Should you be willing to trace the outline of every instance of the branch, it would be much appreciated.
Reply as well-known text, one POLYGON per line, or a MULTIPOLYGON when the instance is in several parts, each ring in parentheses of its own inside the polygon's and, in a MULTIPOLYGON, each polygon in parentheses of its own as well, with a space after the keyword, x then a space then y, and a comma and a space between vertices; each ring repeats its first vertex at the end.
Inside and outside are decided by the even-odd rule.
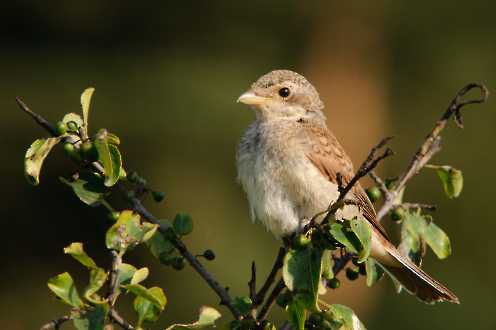
POLYGON ((60 329, 60 326, 67 321, 68 321, 72 318, 68 315, 65 315, 58 319, 53 320, 47 323, 40 328, 40 330, 48 330, 53 329, 57 330, 60 329))
POLYGON ((53 125, 41 116, 35 113, 18 97, 16 97, 16 102, 21 110, 28 114, 29 116, 50 134, 55 137, 58 136, 57 130, 54 125, 53 125))
MULTIPOLYGON (((375 156, 376 152, 387 144, 393 137, 386 137, 371 149, 367 157, 351 180, 348 183, 344 188, 342 182, 342 176, 338 173, 337 177, 338 185, 339 196, 336 201, 331 202, 327 210, 323 213, 328 213, 323 221, 323 222, 327 222, 330 216, 334 214, 337 210, 345 204, 350 202, 346 202, 345 198, 348 193, 361 178, 367 175, 375 169, 379 162, 388 157, 393 155, 393 151, 388 147, 381 155, 377 157, 375 156)), ((313 216, 311 222, 315 221, 316 218, 322 214, 322 212, 318 214, 313 216)))
MULTIPOLYGON (((241 315, 234 306, 231 298, 225 287, 221 286, 217 280, 213 277, 187 248, 181 240, 175 237, 169 239, 171 242, 179 252, 188 262, 191 266, 207 283, 215 292, 221 300, 220 304, 225 305, 236 319, 240 319, 241 315)), ((159 220, 146 209, 138 198, 134 197, 130 197, 129 199, 133 205, 134 210, 143 216, 148 221, 155 224, 160 224, 159 220)), ((160 232, 167 235, 166 229, 159 227, 160 232)))
MULTIPOLYGON (((221 299, 221 304, 226 306, 237 320, 242 317, 232 304, 232 300, 226 289, 220 285, 187 248, 182 241, 175 237, 171 242, 179 252, 208 284, 216 293, 221 299)), ((17 103, 21 109, 29 115, 42 127, 52 135, 57 136, 57 133, 53 125, 49 123, 46 119, 30 110, 24 102, 22 102, 20 98, 16 98, 17 103)), ((138 198, 130 198, 135 210, 139 213, 146 219, 152 223, 159 224, 158 219, 151 214, 142 204, 138 198)), ((126 322, 121 318, 114 319, 121 327, 126 326, 130 326, 125 323, 120 324, 119 320, 126 322)), ((111 310, 111 315, 118 316, 117 312, 115 310, 111 310)), ((92 163, 93 166, 98 169, 101 165, 97 163, 92 163)), ((159 229, 162 233, 166 233, 164 229, 160 227, 159 229)), ((124 328, 126 329, 133 329, 132 328, 124 328)))
POLYGON ((446 126, 450 118, 453 116, 458 127, 463 128, 463 122, 461 110, 465 105, 483 103, 487 100, 489 93, 487 89, 483 84, 475 83, 470 83, 461 89, 456 95, 450 103, 446 111, 436 123, 432 130, 427 136, 413 157, 406 169, 400 176, 398 181, 391 192, 390 198, 385 200, 385 202, 377 213, 377 219, 380 220, 394 207, 396 198, 405 186, 407 182, 419 172, 440 149, 440 143, 441 139, 440 135, 446 126), (462 97, 475 88, 479 89, 481 94, 480 98, 462 100, 462 97))
POLYGON ((111 308, 109 312, 109 315, 111 319, 123 329, 127 330, 131 330, 135 329, 133 326, 126 321, 124 319, 117 311, 116 309, 112 308, 111 308))
POLYGON ((260 289, 256 295, 256 299, 253 301, 254 307, 258 307, 264 300, 268 290, 274 282, 278 272, 283 266, 283 263, 286 252, 286 250, 284 247, 280 247, 278 254, 274 262, 272 269, 267 278, 261 289, 260 289))
POLYGON ((117 297, 118 293, 118 285, 117 281, 119 273, 119 268, 122 263, 122 256, 116 251, 112 250, 111 252, 112 258, 112 264, 110 274, 109 289, 109 293, 108 298, 111 308, 115 305, 115 301, 117 297))
POLYGON ((279 295, 285 288, 286 287, 284 282, 281 278, 277 283, 275 287, 274 287, 267 300, 260 311, 257 317, 257 321, 262 321, 267 317, 268 313, 279 295))

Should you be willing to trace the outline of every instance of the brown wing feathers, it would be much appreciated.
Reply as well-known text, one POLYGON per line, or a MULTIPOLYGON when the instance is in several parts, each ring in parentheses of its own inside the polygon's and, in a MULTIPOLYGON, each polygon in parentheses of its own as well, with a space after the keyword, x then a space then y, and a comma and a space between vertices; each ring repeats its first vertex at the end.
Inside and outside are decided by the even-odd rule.
MULTIPOLYGON (((342 147, 337 140, 327 128, 307 125, 306 128, 307 133, 312 137, 308 140, 312 142, 311 151, 306 155, 309 159, 329 181, 338 184, 337 179, 337 174, 341 173, 343 184, 347 184, 354 176, 354 172, 352 163, 342 147)), ((384 228, 376 219, 376 215, 372 204, 362 187, 357 183, 352 190, 353 194, 361 209, 365 218, 386 238, 388 238, 387 234, 384 228)))

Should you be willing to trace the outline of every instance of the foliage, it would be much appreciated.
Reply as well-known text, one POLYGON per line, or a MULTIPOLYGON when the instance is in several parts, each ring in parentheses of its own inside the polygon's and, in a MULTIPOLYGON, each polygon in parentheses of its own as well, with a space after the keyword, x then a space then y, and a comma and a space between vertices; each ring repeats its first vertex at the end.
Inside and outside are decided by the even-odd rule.
MULTIPOLYGON (((366 329, 351 309, 343 305, 326 303, 319 298, 329 288, 338 289, 341 281, 336 277, 341 270, 346 269, 346 276, 350 281, 365 275, 367 285, 372 286, 384 276, 383 268, 370 256, 372 241, 371 227, 363 217, 334 220, 330 216, 345 205, 331 205, 321 224, 310 222, 301 233, 287 240, 283 252, 274 265, 274 274, 267 279, 267 287, 257 292, 250 286, 250 295, 231 299, 229 293, 201 266, 200 257, 208 261, 215 260, 215 253, 209 249, 195 256, 189 252, 181 239, 194 231, 193 219, 187 213, 178 213, 172 222, 155 218, 142 206, 141 201, 148 194, 157 202, 161 202, 165 195, 148 187, 147 181, 135 172, 128 172, 124 169, 119 137, 103 128, 90 135, 88 121, 93 88, 88 88, 81 95, 82 116, 74 113, 67 113, 51 132, 57 132, 57 136, 35 140, 27 150, 24 164, 26 177, 31 184, 38 185, 42 165, 49 153, 61 143, 65 152, 78 166, 78 170, 69 178, 60 178, 85 205, 106 207, 113 222, 105 234, 105 245, 113 257, 111 268, 100 267, 84 250, 83 243, 75 242, 64 248, 64 253, 71 256, 87 269, 89 281, 82 291, 78 290, 71 275, 64 272, 48 280, 48 287, 62 302, 70 306, 69 317, 77 329, 103 329, 106 324, 115 323, 125 329, 143 329, 157 321, 167 304, 167 296, 160 287, 145 284, 150 272, 147 267, 140 268, 122 261, 127 252, 139 245, 145 246, 163 264, 181 271, 187 262, 205 279, 232 313, 235 319, 227 324, 227 329, 277 329, 266 317, 275 299, 279 305, 286 310, 288 321, 295 330, 313 329, 348 330, 366 329), (134 295, 133 306, 138 318, 133 327, 118 314, 114 304, 122 293, 134 295), (117 211, 110 204, 108 195, 122 193, 130 203, 130 208, 117 211), (267 298, 266 293, 273 282, 278 269, 282 267, 282 278, 267 298), (345 266, 351 260, 353 264, 345 266)), ((428 246, 440 260, 451 255, 451 245, 449 237, 420 206, 413 206, 403 201, 404 185, 396 188, 397 180, 391 179, 367 189, 367 194, 373 202, 383 201, 401 232, 400 251, 416 263, 420 264, 428 246)), ((463 186, 462 172, 449 166, 426 165, 437 172, 446 195, 450 198, 459 197, 463 186)), ((178 328, 197 329, 213 326, 222 315, 213 307, 201 306, 198 321, 189 324, 179 323, 169 326, 167 330, 178 328)), ((255 283, 255 264, 251 283, 255 283)))

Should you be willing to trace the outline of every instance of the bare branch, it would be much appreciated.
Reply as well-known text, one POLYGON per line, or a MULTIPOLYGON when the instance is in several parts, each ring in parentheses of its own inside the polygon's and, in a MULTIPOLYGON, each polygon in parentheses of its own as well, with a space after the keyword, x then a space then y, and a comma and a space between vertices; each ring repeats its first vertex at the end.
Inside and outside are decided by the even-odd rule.
POLYGON ((35 113, 18 97, 17 96, 16 101, 16 102, 21 110, 25 112, 43 128, 50 134, 55 137, 58 136, 57 130, 56 129, 54 125, 53 125, 41 116, 35 113))
POLYGON ((63 316, 58 319, 53 320, 47 323, 40 328, 40 330, 48 330, 53 329, 58 330, 62 324, 71 319, 72 318, 68 315, 64 315, 66 316, 63 316))
POLYGON ((283 266, 283 261, 286 253, 286 249, 284 247, 280 247, 278 254, 274 262, 272 269, 267 278, 261 289, 257 292, 256 298, 253 302, 256 307, 260 305, 264 300, 267 292, 271 286, 274 282, 278 272, 283 266))
MULTIPOLYGON (((170 239, 171 242, 182 256, 186 259, 191 266, 207 283, 216 293, 219 297, 221 299, 220 304, 226 306, 231 312, 233 316, 237 319, 241 318, 241 315, 233 305, 231 298, 225 287, 221 286, 217 280, 210 274, 198 260, 187 248, 181 240, 176 237, 170 239)), ((146 209, 138 198, 132 197, 130 199, 135 211, 142 215, 149 222, 160 225, 160 221, 146 209)), ((166 235, 166 229, 159 227, 159 231, 166 235)))
MULTIPOLYGON (((242 317, 232 304, 232 300, 227 292, 226 288, 222 287, 197 259, 193 254, 192 255, 182 241, 177 238, 171 240, 171 242, 179 252, 199 274, 217 294, 221 299, 221 304, 226 306, 237 320, 242 317)), ((22 102, 20 98, 16 98, 17 103, 21 109, 28 114, 42 127, 52 135, 56 136, 57 133, 53 125, 49 123, 46 119, 30 110, 24 102, 22 102)), ((159 224, 158 219, 151 214, 142 204, 138 198, 130 198, 135 210, 139 213, 146 219, 152 223, 159 224)), ((98 171, 102 167, 97 163, 92 164, 98 171)), ((164 232, 163 228, 159 228, 160 232, 164 232)), ((114 314, 117 315, 115 311, 113 310, 114 314)))
POLYGON ((258 322, 265 320, 270 310, 274 304, 276 300, 279 295, 286 287, 284 282, 281 278, 277 283, 275 287, 273 289, 265 303, 262 307, 257 317, 258 322))
POLYGON ((402 202, 401 207, 408 209, 423 209, 431 211, 435 211, 437 207, 436 206, 436 205, 421 203, 403 203, 402 202))
POLYGON ((111 308, 109 312, 109 315, 112 320, 123 329, 127 330, 131 330, 135 329, 134 327, 125 320, 124 319, 117 311, 116 309, 112 308, 111 308))
POLYGON ((382 219, 395 205, 395 198, 405 186, 407 182, 417 174, 430 160, 440 149, 441 133, 446 126, 450 118, 454 115, 456 124, 460 127, 463 127, 461 109, 465 106, 470 104, 483 103, 487 100, 489 93, 487 89, 483 84, 475 83, 470 83, 461 89, 456 95, 450 103, 447 109, 427 136, 413 157, 406 169, 400 176, 398 181, 391 192, 391 198, 384 203, 377 213, 377 219, 382 219), (475 88, 479 89, 481 96, 478 98, 466 100, 462 100, 462 97, 475 88))
POLYGON ((115 303, 118 293, 118 285, 117 281, 119 274, 119 268, 122 263, 122 258, 120 254, 116 251, 112 250, 111 252, 112 258, 112 262, 110 274, 109 287, 109 293, 108 297, 110 306, 112 307, 116 304, 115 303))

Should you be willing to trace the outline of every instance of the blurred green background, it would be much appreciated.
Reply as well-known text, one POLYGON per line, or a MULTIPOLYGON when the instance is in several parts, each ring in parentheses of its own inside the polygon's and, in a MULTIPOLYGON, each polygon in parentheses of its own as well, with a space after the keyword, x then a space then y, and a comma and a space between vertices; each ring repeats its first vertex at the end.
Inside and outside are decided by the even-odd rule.
MULTIPOLYGON (((246 295, 251 261, 256 260, 260 276, 268 272, 279 243, 261 227, 250 224, 246 200, 235 178, 235 147, 244 129, 253 119, 253 113, 234 101, 259 76, 277 67, 297 70, 315 84, 327 106, 328 123, 358 164, 371 146, 383 136, 396 135, 393 145, 397 155, 382 166, 380 174, 394 176, 405 167, 413 152, 458 89, 471 80, 485 82, 491 90, 496 74, 496 3, 480 0, 462 4, 454 1, 376 2, 298 1, 195 1, 129 2, 112 0, 62 1, 24 0, 0 3, 0 92, 2 161, 1 166, 4 190, 0 212, 2 218, 0 304, 0 329, 35 329, 49 320, 64 314, 67 308, 52 297, 45 284, 48 277, 69 270, 81 284, 87 280, 82 268, 61 250, 72 241, 83 241, 88 252, 103 265, 109 263, 102 240, 108 223, 102 210, 84 207, 56 177, 71 174, 71 166, 59 151, 49 156, 38 188, 30 187, 23 178, 22 158, 29 143, 46 134, 17 109, 13 98, 20 96, 36 111, 56 122, 68 111, 79 111, 79 95, 85 87, 96 86, 89 129, 109 128, 121 137, 126 169, 136 170, 168 195, 165 203, 158 205, 150 201, 146 204, 160 217, 171 218, 178 211, 188 211, 195 219, 195 231, 185 240, 197 253, 212 247, 218 258, 206 266, 235 295, 246 295)), ((369 290, 361 280, 328 294, 327 301, 344 303, 353 308, 369 329, 495 329, 496 288, 491 250, 496 224, 490 208, 494 207, 496 116, 491 99, 487 104, 466 109, 466 127, 462 132, 451 124, 444 136, 444 150, 433 162, 463 168, 466 188, 459 199, 447 200, 434 173, 427 171, 413 181, 407 191, 408 200, 438 204, 434 219, 452 238, 453 256, 442 262, 429 256, 423 266, 460 296, 461 305, 426 306, 407 294, 396 295, 388 279, 369 290)), ((201 304, 217 305, 218 299, 190 268, 177 272, 158 264, 144 249, 132 251, 128 261, 138 266, 151 265, 151 276, 146 284, 162 286, 170 301, 155 329, 162 329, 173 321, 193 321, 201 304)), ((134 320, 128 299, 120 306, 127 318, 134 320)), ((274 318, 281 321, 281 312, 274 308, 274 318)))

